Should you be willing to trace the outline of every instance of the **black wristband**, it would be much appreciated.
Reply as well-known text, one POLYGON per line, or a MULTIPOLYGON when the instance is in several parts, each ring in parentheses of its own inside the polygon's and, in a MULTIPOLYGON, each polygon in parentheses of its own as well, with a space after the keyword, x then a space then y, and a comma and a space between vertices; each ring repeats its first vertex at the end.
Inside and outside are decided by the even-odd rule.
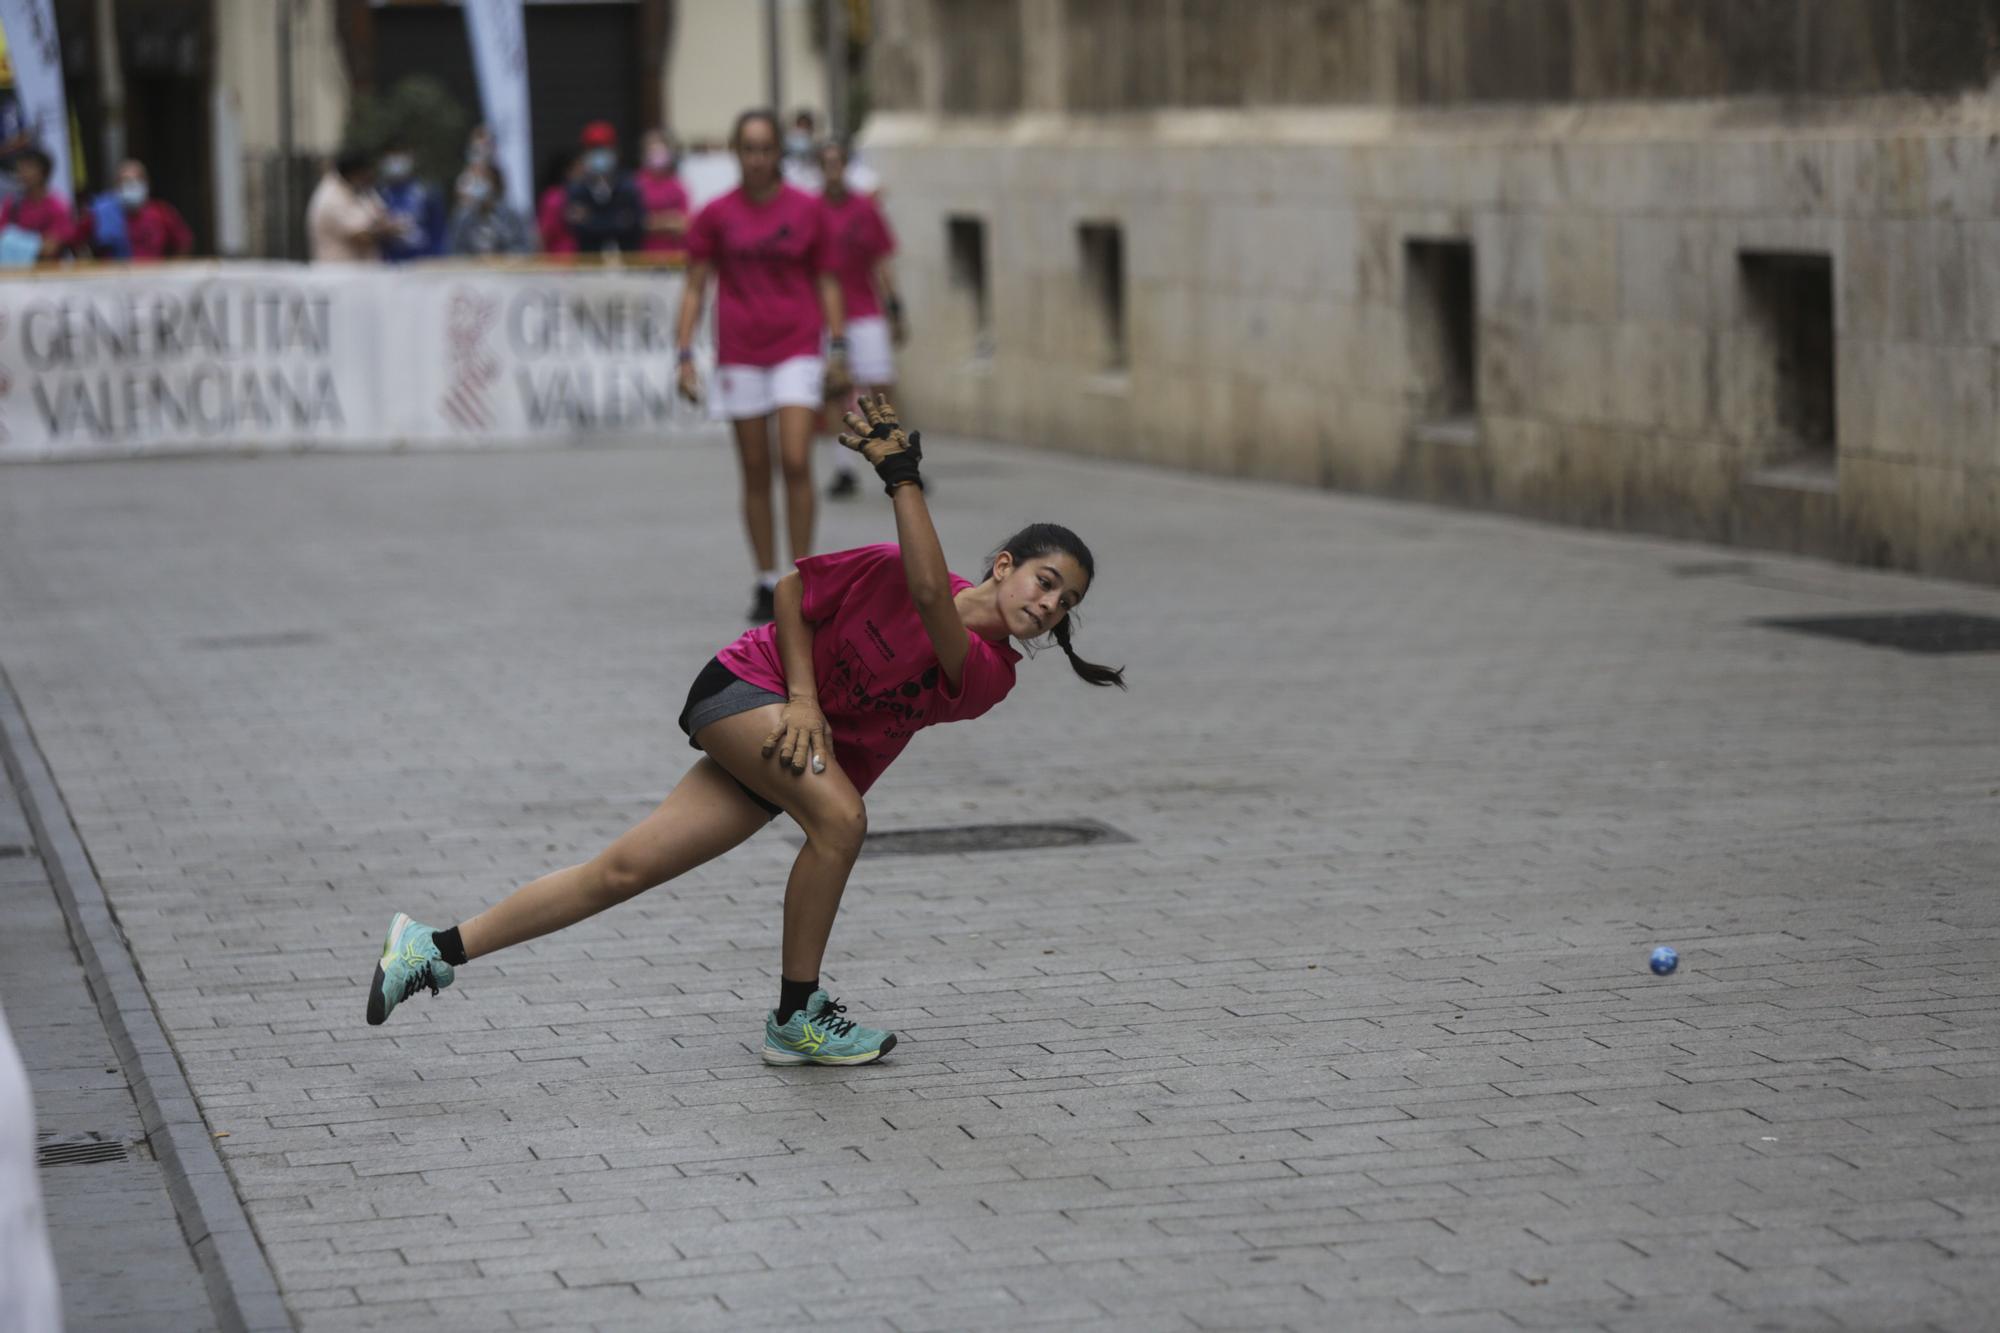
POLYGON ((918 461, 906 454, 899 454, 890 457, 876 466, 877 475, 884 483, 885 492, 892 495, 897 486, 906 483, 915 483, 921 490, 923 485, 918 461))
POLYGON ((874 466, 878 476, 884 483, 886 492, 891 494, 898 485, 908 482, 915 482, 921 490, 923 485, 919 470, 921 461, 921 432, 913 432, 909 435, 906 449, 884 459, 874 466))

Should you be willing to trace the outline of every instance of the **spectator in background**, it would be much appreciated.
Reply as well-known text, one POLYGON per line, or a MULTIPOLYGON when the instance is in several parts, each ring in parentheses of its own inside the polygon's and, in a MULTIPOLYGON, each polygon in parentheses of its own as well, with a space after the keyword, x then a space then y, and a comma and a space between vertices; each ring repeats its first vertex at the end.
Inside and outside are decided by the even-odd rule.
POLYGON ((644 209, 636 184, 618 170, 617 138, 614 126, 602 120, 588 124, 582 133, 583 163, 581 177, 570 186, 564 217, 581 253, 602 253, 609 250, 628 253, 640 250, 644 234, 644 209))
POLYGON ((20 192, 0 203, 0 266, 25 266, 54 256, 70 244, 76 226, 68 203, 48 188, 53 161, 40 147, 27 147, 20 152, 15 163, 20 192))
POLYGON ((689 195, 678 177, 672 145, 663 131, 657 129, 647 132, 642 141, 641 165, 634 179, 645 213, 645 230, 641 248, 644 253, 670 259, 685 260, 687 252, 685 236, 689 210, 689 195))
POLYGON ((119 166, 116 190, 98 195, 79 219, 78 239, 100 258, 148 262, 193 254, 193 233, 182 216, 169 202, 151 197, 148 173, 143 163, 130 158, 119 166))
POLYGON ((791 126, 786 132, 783 143, 783 170, 788 182, 799 188, 817 189, 818 166, 816 152, 818 142, 816 116, 810 109, 801 108, 795 112, 791 126))
POLYGON ((315 262, 373 262, 379 260, 381 240, 397 233, 401 225, 387 214, 372 188, 374 168, 368 155, 348 149, 340 154, 319 182, 308 203, 306 221, 311 258, 315 262))
POLYGON ((443 254, 446 234, 445 204, 437 191, 416 176, 415 157, 406 143, 393 140, 382 156, 380 166, 382 202, 388 214, 402 224, 399 230, 382 241, 382 257, 390 263, 402 263, 443 254))
MULTIPOLYGON (((902 345, 906 336, 901 303, 896 291, 890 261, 896 247, 893 234, 872 197, 848 189, 848 155, 844 144, 832 140, 819 147, 819 166, 826 185, 820 198, 832 238, 834 273, 840 283, 849 351, 849 368, 855 387, 864 393, 885 395, 894 390, 895 373, 892 345, 902 345)), ((835 466, 829 496, 846 499, 858 489, 851 452, 829 436, 835 466)), ((837 432, 842 415, 853 403, 851 398, 828 403, 824 429, 837 432)))
POLYGON ((62 1329, 61 1294, 49 1236, 36 1162, 37 1143, 35 1105, 27 1071, 7 1024, 4 1013, 0 1011, 0 1329, 37 1333, 62 1329))
POLYGON ((449 226, 448 253, 457 256, 484 256, 532 253, 534 249, 527 222, 505 201, 503 173, 490 162, 474 161, 465 168, 457 183, 457 204, 449 226))
POLYGON ((583 155, 575 148, 562 148, 554 151, 546 160, 537 209, 537 227, 542 250, 548 255, 574 255, 578 244, 565 219, 569 189, 581 176, 583 155))
POLYGON ((475 126, 468 138, 465 156, 466 163, 471 164, 496 162, 497 148, 493 134, 488 124, 482 123, 475 126))

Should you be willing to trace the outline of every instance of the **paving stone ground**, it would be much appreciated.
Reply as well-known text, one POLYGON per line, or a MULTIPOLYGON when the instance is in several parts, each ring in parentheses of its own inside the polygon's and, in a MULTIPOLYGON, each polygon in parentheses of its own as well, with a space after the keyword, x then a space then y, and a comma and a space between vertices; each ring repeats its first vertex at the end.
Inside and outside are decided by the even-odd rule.
POLYGON ((52 1248, 57 1254, 66 1327, 73 1333, 204 1333, 214 1327, 209 1298, 174 1211, 159 1162, 150 1155, 135 1098, 102 1020, 26 819, 4 769, 0 769, 0 1006, 30 1075, 38 1132, 58 1142, 97 1138, 127 1145, 127 1161, 60 1164, 38 1172, 52 1248))
MULTIPOLYGON (((458 987, 366 1028, 362 992, 390 912, 446 924, 539 872, 586 857, 660 798, 692 757, 673 723, 689 679, 738 625, 748 586, 725 447, 706 437, 640 449, 37 466, 0 472, 0 649, 302 1328, 1324 1329, 1988 1328, 2000 1285, 2000 654, 1921 656, 1777 632, 1758 617, 1929 608, 2000 614, 2000 591, 938 439, 936 511, 955 567, 966 573, 1020 520, 1053 517, 1083 531, 1101 560, 1079 646, 1131 670, 1129 695, 1088 690, 1055 655, 1025 664, 1017 696, 984 721, 925 733, 870 798, 873 828, 1089 816, 1133 835, 1129 845, 865 860, 848 892, 826 973, 853 1009, 903 1034, 892 1061, 859 1070, 767 1070, 754 1056, 775 982, 786 829, 577 929, 465 969, 458 987), (1646 972, 1655 943, 1681 949, 1678 976, 1646 972)), ((828 513, 824 546, 884 538, 887 506, 877 496, 828 513)))

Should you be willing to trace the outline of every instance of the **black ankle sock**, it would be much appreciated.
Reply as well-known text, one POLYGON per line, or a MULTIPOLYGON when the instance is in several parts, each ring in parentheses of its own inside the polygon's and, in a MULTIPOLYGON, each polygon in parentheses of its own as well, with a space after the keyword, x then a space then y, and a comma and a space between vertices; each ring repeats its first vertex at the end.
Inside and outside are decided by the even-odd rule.
POLYGON ((807 981, 795 981, 781 976, 781 996, 777 1008, 777 1020, 782 1026, 798 1011, 804 1007, 811 996, 820 986, 817 978, 807 981))
POLYGON ((467 961, 458 926, 454 926, 448 930, 433 932, 433 942, 445 962, 455 967, 465 965, 467 961))

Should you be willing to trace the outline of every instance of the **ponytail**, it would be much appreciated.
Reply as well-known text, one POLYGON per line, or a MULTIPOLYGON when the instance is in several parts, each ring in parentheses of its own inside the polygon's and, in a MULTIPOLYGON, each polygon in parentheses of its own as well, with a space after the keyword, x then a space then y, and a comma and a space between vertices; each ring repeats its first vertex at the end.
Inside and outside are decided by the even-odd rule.
POLYGON ((1124 681, 1122 668, 1112 668, 1093 663, 1079 656, 1073 648, 1071 636, 1071 622, 1068 616, 1056 623, 1053 635, 1058 645, 1064 652, 1077 676, 1093 686, 1116 686, 1121 689, 1127 688, 1124 681))

